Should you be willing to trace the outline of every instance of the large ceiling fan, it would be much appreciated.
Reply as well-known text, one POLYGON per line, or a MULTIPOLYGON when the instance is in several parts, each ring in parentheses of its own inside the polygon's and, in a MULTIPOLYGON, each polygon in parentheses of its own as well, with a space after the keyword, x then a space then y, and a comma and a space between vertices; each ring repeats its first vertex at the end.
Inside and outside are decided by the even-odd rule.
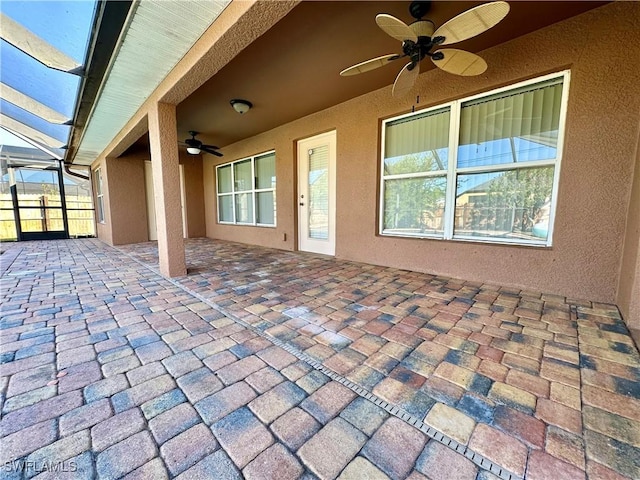
POLYGON ((195 131, 189 131, 189 135, 191 135, 191 138, 187 138, 184 143, 187 147, 187 152, 190 154, 196 155, 202 152, 209 153, 219 157, 223 157, 223 154, 217 151, 220 148, 216 146, 203 144, 201 141, 195 138, 199 133, 195 131))
POLYGON ((511 9, 506 1, 497 1, 483 4, 467 10, 446 22, 436 30, 433 22, 422 18, 430 8, 431 1, 412 1, 409 7, 410 15, 416 19, 410 26, 395 17, 387 14, 378 14, 375 21, 381 29, 389 35, 402 42, 402 54, 392 54, 380 56, 352 66, 340 72, 340 76, 348 76, 366 72, 383 66, 396 60, 407 57, 409 61, 401 70, 394 83, 392 93, 394 97, 399 98, 408 92, 413 86, 418 76, 420 63, 427 55, 438 68, 455 75, 469 76, 482 74, 487 68, 486 62, 476 54, 463 50, 438 47, 459 42, 483 33, 501 21, 511 9))

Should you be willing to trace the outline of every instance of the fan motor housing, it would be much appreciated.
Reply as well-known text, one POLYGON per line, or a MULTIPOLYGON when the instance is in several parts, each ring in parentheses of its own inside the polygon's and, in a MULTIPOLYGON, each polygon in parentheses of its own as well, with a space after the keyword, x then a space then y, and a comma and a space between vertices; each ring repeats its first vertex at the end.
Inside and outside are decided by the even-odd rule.
POLYGON ((418 20, 413 22, 410 26, 414 33, 419 37, 428 37, 430 38, 433 34, 435 30, 435 26, 433 22, 429 20, 418 20))

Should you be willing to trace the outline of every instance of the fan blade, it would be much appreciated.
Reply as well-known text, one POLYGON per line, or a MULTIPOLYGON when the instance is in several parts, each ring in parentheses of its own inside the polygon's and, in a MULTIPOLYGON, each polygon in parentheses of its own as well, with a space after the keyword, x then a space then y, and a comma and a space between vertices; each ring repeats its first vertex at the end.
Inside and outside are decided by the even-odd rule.
POLYGON ((410 27, 400 20, 388 14, 378 14, 376 17, 376 22, 383 31, 392 37, 400 41, 410 40, 414 42, 419 41, 416 35, 410 27))
POLYGON ((412 69, 410 69, 412 62, 408 62, 399 73, 393 85, 392 94, 394 98, 400 98, 406 94, 413 86, 419 74, 419 65, 417 62, 412 69))
POLYGON ((204 144, 202 144, 202 148, 205 148, 218 150, 220 147, 212 145, 204 144))
POLYGON ((439 68, 449 73, 464 76, 470 76, 479 75, 485 72, 487 68, 486 61, 477 55, 467 51, 455 49, 442 49, 435 53, 444 54, 444 58, 437 60, 432 58, 433 63, 439 68))
POLYGON ((204 146, 200 147, 202 151, 203 151, 216 156, 221 157, 223 156, 223 154, 213 149, 212 147, 203 145, 204 146))
POLYGON ((508 3, 504 1, 498 1, 480 5, 464 12, 451 19, 437 29, 432 37, 443 37, 446 39, 439 45, 445 45, 459 42, 480 34, 494 26, 498 23, 508 14, 510 7, 508 3))
POLYGON ((349 76, 370 71, 383 66, 401 57, 400 55, 393 54, 382 56, 359 63, 343 70, 340 73, 341 76, 349 76))

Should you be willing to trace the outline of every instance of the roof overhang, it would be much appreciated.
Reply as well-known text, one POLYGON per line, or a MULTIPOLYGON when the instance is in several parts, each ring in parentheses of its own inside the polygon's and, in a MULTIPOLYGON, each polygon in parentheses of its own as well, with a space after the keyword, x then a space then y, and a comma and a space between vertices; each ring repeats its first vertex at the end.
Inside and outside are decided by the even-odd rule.
POLYGON ((79 128, 74 133, 67 161, 83 165, 90 165, 105 149, 111 141, 133 116, 162 81, 226 7, 231 0, 200 1, 171 1, 154 2, 145 0, 135 3, 129 11, 122 30, 113 49, 109 65, 103 73, 97 72, 89 86, 85 102, 81 102, 78 117, 79 128))

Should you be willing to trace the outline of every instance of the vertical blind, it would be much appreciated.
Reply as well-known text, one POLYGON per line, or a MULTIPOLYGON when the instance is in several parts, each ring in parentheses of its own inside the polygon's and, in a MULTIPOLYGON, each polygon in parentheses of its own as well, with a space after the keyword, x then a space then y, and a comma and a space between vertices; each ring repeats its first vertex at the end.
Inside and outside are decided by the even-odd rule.
POLYGON ((275 188, 276 169, 275 168, 275 154, 274 153, 255 158, 256 185, 256 189, 266 189, 275 188))
POLYGON ((431 151, 448 147, 449 134, 450 110, 447 108, 387 123, 385 131, 385 158, 389 158, 416 153, 431 151))
POLYGON ((562 92, 562 79, 554 79, 533 87, 529 86, 463 103, 461 108, 460 129, 460 145, 479 144, 496 140, 514 138, 518 137, 532 140, 554 148, 557 143, 557 133, 559 128, 562 92))
POLYGON ((309 155, 309 176, 308 180, 309 198, 309 207, 308 211, 309 219, 309 238, 318 239, 328 239, 329 201, 329 148, 326 144, 312 150, 309 155))

